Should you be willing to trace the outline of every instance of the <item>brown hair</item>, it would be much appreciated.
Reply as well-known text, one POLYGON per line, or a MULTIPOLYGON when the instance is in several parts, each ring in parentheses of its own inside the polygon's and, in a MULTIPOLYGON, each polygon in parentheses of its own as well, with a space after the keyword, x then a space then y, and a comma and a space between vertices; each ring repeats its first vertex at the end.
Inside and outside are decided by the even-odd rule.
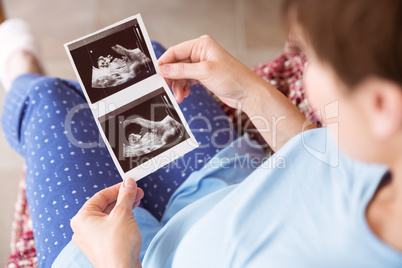
POLYGON ((284 16, 291 29, 294 23, 300 25, 303 31, 302 35, 306 42, 311 45, 319 59, 330 64, 343 82, 348 86, 353 87, 366 77, 373 75, 387 79, 402 85, 402 0, 285 0, 284 7, 284 16))

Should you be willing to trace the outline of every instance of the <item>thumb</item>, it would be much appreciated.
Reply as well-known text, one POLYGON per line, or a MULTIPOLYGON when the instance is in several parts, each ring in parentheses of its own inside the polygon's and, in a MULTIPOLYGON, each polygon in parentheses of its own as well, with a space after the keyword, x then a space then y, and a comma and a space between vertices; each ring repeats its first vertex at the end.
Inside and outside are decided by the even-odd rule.
POLYGON ((208 62, 200 62, 198 63, 181 63, 165 64, 160 66, 159 69, 160 74, 165 78, 174 79, 189 79, 202 80, 202 76, 204 76, 207 69, 206 69, 208 62))
POLYGON ((132 208, 135 202, 136 202, 137 192, 137 185, 134 179, 130 178, 127 178, 121 185, 119 191, 115 207, 111 213, 116 214, 124 214, 128 213, 128 215, 132 215, 132 208))

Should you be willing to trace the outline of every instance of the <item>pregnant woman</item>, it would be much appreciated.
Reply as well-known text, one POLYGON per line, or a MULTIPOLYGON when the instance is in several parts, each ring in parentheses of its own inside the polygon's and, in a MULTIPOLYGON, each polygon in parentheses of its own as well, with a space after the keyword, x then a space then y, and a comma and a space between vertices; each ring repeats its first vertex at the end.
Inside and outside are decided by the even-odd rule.
MULTIPOLYGON (((233 108, 240 104, 276 153, 258 165, 252 164, 264 159, 263 151, 244 136, 221 149, 211 139, 212 135, 199 132, 197 139, 203 145, 182 160, 192 162, 178 189, 163 184, 173 192, 160 219, 154 217, 159 211, 152 206, 137 207, 144 193, 132 179, 110 187, 120 180, 110 158, 102 146, 87 149, 70 146, 62 124, 66 111, 84 100, 76 83, 27 73, 41 73, 33 53, 14 52, 3 64, 3 84, 8 85, 13 81, 5 103, 3 127, 12 146, 27 159, 27 197, 34 224, 36 245, 41 267, 91 267, 235 267, 402 267, 402 257, 402 2, 398 0, 286 0, 284 9, 285 19, 308 59, 304 81, 308 96, 315 109, 320 110, 326 128, 316 129, 279 91, 245 67, 207 35, 170 48, 159 58, 160 72, 172 88, 187 117, 201 113, 213 121, 223 114, 200 86, 190 86, 196 80, 233 108), (195 166, 196 153, 208 155, 208 160, 202 168, 195 166), (277 157, 285 160, 286 166, 274 166, 277 157), (211 106, 196 109, 199 102, 211 106)), ((177 179, 185 169, 177 168, 163 169, 139 182, 144 190, 149 184, 156 185, 155 191, 146 191, 142 204, 165 196, 157 192, 160 181, 177 179)), ((74 137, 85 142, 98 136, 89 112, 84 110, 75 120, 74 137)), ((232 135, 231 126, 212 124, 214 133, 226 128, 221 142, 232 135)))

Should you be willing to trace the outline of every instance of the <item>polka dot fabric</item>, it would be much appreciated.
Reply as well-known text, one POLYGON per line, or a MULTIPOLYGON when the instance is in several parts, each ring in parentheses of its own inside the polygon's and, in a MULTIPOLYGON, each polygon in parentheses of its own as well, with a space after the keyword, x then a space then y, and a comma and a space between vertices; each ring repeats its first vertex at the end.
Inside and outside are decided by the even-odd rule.
POLYGON ((14 83, 12 89, 6 98, 3 115, 3 128, 10 143, 25 159, 27 167, 26 176, 26 194, 33 225, 33 230, 39 266, 44 267, 50 266, 54 259, 64 246, 71 240, 72 232, 69 221, 77 212, 87 199, 101 189, 122 181, 105 147, 82 148, 74 145, 67 138, 71 133, 75 139, 83 143, 97 141, 99 133, 92 116, 88 108, 79 110, 71 120, 71 130, 67 131, 65 127, 66 116, 72 108, 84 103, 82 93, 76 84, 58 79, 31 75, 25 75, 18 78, 14 83))
MULTIPOLYGON (((99 132, 78 83, 59 79, 27 74, 16 79, 4 103, 2 123, 7 138, 11 146, 25 158, 27 167, 26 176, 26 194, 33 224, 33 229, 39 267, 49 267, 60 251, 71 239, 72 233, 70 221, 87 199, 100 190, 120 182, 121 178, 108 152, 99 136, 99 132), (89 144, 95 144, 95 146, 84 146, 89 144)), ((166 205, 171 195, 190 174, 198 170, 218 151, 237 138, 230 122, 219 106, 201 86, 196 85, 191 88, 192 93, 180 106, 198 142, 201 147, 137 182, 146 194, 141 205, 148 210, 158 219, 162 217, 166 205)), ((158 43, 152 43, 158 58, 164 51, 158 43)))

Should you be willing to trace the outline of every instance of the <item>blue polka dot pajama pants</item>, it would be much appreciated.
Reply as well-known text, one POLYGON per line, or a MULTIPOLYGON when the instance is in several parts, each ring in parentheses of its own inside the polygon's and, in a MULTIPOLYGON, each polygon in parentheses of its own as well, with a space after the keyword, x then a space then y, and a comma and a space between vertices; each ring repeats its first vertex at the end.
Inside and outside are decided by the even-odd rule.
MULTIPOLYGON (((5 100, 2 121, 3 129, 10 145, 25 158, 27 168, 26 173, 26 193, 30 214, 32 219, 35 243, 40 267, 49 267, 63 247, 71 240, 72 233, 70 221, 87 199, 102 189, 121 182, 121 178, 106 148, 101 140, 97 126, 85 100, 82 90, 77 82, 69 81, 26 73, 15 80, 5 100), (70 112, 73 108, 84 104, 84 108, 79 109, 72 117, 70 112), (71 127, 66 128, 66 120, 71 116, 71 127), (95 146, 78 146, 89 143, 97 144, 95 146), (71 143, 71 136, 79 143, 71 143)), ((165 207, 171 195, 191 173, 200 169, 214 154, 227 145, 237 137, 228 119, 217 103, 211 98, 202 86, 194 85, 190 95, 180 106, 200 146, 196 149, 139 181, 138 185, 144 190, 145 196, 141 205, 159 219, 163 215, 165 207)), ((165 51, 158 43, 152 43, 158 58, 165 51)))

